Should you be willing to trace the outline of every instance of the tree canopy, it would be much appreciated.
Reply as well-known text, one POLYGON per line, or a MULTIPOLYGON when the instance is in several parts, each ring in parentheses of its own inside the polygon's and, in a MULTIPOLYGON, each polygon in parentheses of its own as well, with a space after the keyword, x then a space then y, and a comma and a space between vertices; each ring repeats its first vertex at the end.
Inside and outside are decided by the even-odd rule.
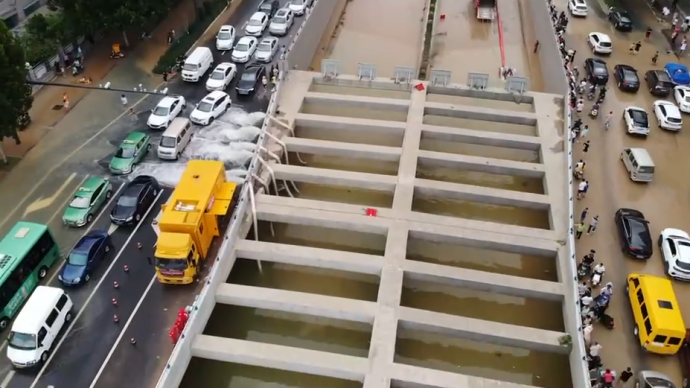
POLYGON ((4 23, 0 21, 0 91, 0 113, 0 137, 11 137, 19 144, 20 140, 17 132, 21 122, 31 107, 33 100, 31 88, 26 82, 26 76, 27 72, 24 52, 19 40, 12 34, 4 23))

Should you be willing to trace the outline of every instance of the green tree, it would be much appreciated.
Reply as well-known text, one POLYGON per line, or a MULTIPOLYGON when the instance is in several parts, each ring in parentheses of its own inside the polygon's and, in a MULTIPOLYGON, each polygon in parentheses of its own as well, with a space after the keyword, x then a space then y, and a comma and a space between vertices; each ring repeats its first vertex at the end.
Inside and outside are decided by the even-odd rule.
POLYGON ((0 22, 0 91, 0 113, 0 138, 11 137, 20 145, 20 140, 17 132, 21 122, 26 117, 33 101, 31 88, 26 82, 27 71, 23 48, 18 40, 9 30, 5 24, 0 22))

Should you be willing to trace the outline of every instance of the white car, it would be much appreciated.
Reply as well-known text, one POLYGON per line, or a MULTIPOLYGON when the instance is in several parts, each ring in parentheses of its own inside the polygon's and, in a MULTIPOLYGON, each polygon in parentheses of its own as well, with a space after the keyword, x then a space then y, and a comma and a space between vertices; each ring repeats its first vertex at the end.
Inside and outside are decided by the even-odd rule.
POLYGON ((648 115, 644 109, 638 107, 632 106, 628 106, 624 111, 623 115, 626 126, 627 133, 634 135, 648 136, 650 131, 649 124, 648 115))
POLYGON ((229 95, 222 91, 213 91, 203 98, 190 115, 190 119, 193 123, 201 125, 209 125, 217 118, 227 111, 227 110, 231 105, 231 100, 229 95))
POLYGON ((686 86, 676 86, 674 89, 674 97, 676 102, 678 106, 681 111, 686 113, 690 113, 690 87, 686 86))
POLYGON ((223 62, 218 65, 210 75, 207 80, 206 84, 206 88, 208 91, 223 90, 227 87, 237 74, 237 68, 235 64, 227 62, 223 62))
POLYGON ((235 46, 231 56, 232 60, 237 63, 244 63, 248 62, 256 50, 257 49, 258 41, 255 37, 242 37, 235 46))
POLYGON ((658 100, 653 103, 655 116, 656 115, 659 127, 663 129, 674 131, 678 131, 682 129, 682 120, 681 113, 677 106, 671 102, 664 100, 658 100))
POLYGON ((255 12, 251 17, 247 23, 245 27, 245 34, 249 36, 262 36, 268 25, 269 18, 268 15, 262 12, 255 12))
POLYGON ((259 44, 254 56, 255 60, 259 62, 270 63, 273 59, 278 49, 279 40, 274 37, 267 37, 262 40, 259 44))
POLYGON ((161 99, 154 109, 153 108, 147 122, 148 126, 153 129, 163 129, 167 128, 174 118, 175 118, 182 113, 186 106, 186 101, 184 97, 180 96, 167 96, 161 99))
POLYGON ((287 34, 289 30, 292 26, 294 22, 294 15, 292 11, 288 8, 283 8, 278 11, 272 19, 269 28, 269 33, 273 35, 280 36, 288 35, 287 34))
POLYGON ((236 32, 234 27, 230 25, 222 25, 216 37, 216 48, 221 51, 227 51, 232 50, 235 42, 236 36, 236 32))
POLYGON ((291 0, 288 5, 289 9, 293 11, 296 15, 300 16, 305 14, 307 9, 308 8, 312 6, 313 2, 313 0, 291 0))
POLYGON ((574 16, 586 17, 588 13, 588 7, 585 1, 583 0, 569 0, 568 4, 568 8, 571 14, 574 16))
POLYGON ((603 33, 597 32, 593 32, 588 35, 588 44, 592 50, 593 53, 598 54, 612 54, 612 42, 609 36, 603 33))
POLYGON ((690 236, 684 231, 677 229, 668 228, 661 231, 658 242, 664 262, 664 266, 667 274, 673 278, 686 281, 690 280, 690 236))

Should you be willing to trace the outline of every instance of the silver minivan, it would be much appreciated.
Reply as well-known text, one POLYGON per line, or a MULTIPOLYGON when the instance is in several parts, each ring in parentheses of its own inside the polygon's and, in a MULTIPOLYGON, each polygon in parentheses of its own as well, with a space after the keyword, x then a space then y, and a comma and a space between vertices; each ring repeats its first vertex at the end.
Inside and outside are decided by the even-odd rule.
POLYGON ((630 175, 630 179, 635 182, 643 182, 647 183, 652 181, 655 170, 655 166, 653 160, 645 148, 625 148, 620 157, 626 169, 630 175))
POLYGON ((192 134, 191 121, 185 118, 175 118, 167 129, 162 135, 157 150, 157 154, 160 159, 167 160, 178 160, 186 146, 189 144, 192 134))
POLYGON ((294 13, 288 8, 284 8, 279 10, 276 14, 271 20, 269 28, 269 32, 271 35, 282 36, 287 35, 289 30, 292 26, 294 22, 294 13))

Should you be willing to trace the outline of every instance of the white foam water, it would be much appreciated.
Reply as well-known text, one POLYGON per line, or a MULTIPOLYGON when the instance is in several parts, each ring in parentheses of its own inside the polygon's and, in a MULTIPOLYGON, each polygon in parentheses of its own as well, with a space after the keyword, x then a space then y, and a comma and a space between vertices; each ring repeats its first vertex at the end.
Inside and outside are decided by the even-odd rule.
POLYGON ((254 143, 260 134, 260 126, 265 116, 265 112, 258 112, 248 113, 240 108, 234 107, 207 127, 203 128, 197 128, 192 139, 183 153, 182 158, 176 162, 160 161, 141 163, 131 175, 132 178, 141 175, 155 176, 162 185, 172 187, 177 185, 189 160, 218 160, 224 162, 226 169, 226 176, 229 181, 243 182, 246 175, 246 167, 256 151, 256 144, 254 143))

